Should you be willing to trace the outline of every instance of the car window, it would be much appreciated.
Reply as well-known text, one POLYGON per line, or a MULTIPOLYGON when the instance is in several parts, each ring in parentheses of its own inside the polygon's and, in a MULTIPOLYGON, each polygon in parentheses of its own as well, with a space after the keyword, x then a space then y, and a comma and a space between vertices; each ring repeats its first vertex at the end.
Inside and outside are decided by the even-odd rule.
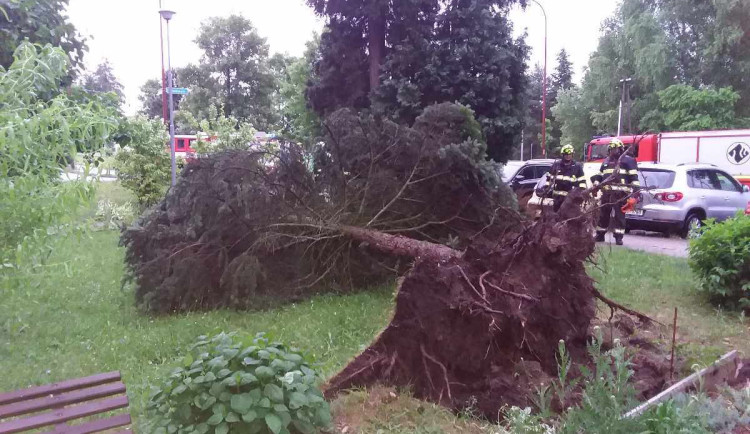
POLYGON ((543 177, 545 173, 549 173, 551 169, 551 165, 537 165, 536 167, 535 165, 534 177, 535 179, 543 177))
POLYGON ((514 177, 519 169, 523 164, 523 162, 509 162, 501 168, 502 172, 502 180, 505 182, 511 181, 509 180, 514 177))
POLYGON ((522 176, 526 179, 536 179, 535 174, 535 170, 534 166, 527 166, 522 169, 519 172, 516 176, 522 176))
POLYGON ((653 188, 664 189, 671 188, 674 182, 675 176, 675 172, 670 170, 644 169, 639 170, 639 178, 640 184, 646 188, 653 188))
POLYGON ((702 189, 714 189, 709 171, 705 170, 696 170, 688 172, 688 183, 691 188, 702 189))
POLYGON ((738 192, 742 192, 742 190, 736 181, 731 177, 721 172, 715 171, 713 172, 715 175, 721 190, 726 191, 738 192))

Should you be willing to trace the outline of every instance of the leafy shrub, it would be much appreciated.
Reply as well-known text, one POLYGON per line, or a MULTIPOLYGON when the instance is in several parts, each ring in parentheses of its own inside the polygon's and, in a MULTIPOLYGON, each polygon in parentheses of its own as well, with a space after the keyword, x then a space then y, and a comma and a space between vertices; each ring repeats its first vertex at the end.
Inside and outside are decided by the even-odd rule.
POLYGON ((22 251, 49 250, 46 242, 48 237, 57 233, 75 218, 75 209, 89 201, 92 191, 91 186, 84 182, 60 183, 61 169, 78 148, 97 149, 103 145, 116 123, 115 112, 93 99, 86 104, 80 104, 59 91, 66 76, 69 64, 68 56, 61 49, 22 42, 14 53, 14 62, 7 71, 0 67, 0 176, 0 264, 16 263, 22 251))
POLYGON ((94 219, 108 229, 115 230, 132 223, 135 215, 132 205, 128 202, 119 205, 110 201, 109 199, 107 199, 98 201, 96 215, 94 219))
POLYGON ((734 218, 718 223, 709 221, 701 230, 700 236, 691 241, 689 252, 689 265, 700 281, 700 288, 707 293, 715 302, 733 307, 739 307, 750 310, 750 218, 739 212, 734 218))
POLYGON ((724 389, 717 396, 709 396, 705 394, 691 395, 684 394, 676 396, 673 403, 683 414, 688 412, 699 415, 706 420, 706 426, 710 432, 731 432, 736 426, 750 426, 750 388, 746 387, 739 390, 731 388, 724 389))
MULTIPOLYGON (((595 328, 596 335, 588 346, 589 354, 593 363, 593 370, 585 366, 579 366, 582 376, 579 380, 583 387, 579 404, 569 408, 556 419, 552 419, 548 409, 552 397, 547 394, 549 388, 540 390, 537 405, 541 410, 538 415, 532 414, 530 410, 513 407, 504 412, 505 419, 504 426, 509 432, 534 434, 551 433, 639 433, 708 433, 708 422, 696 405, 688 405, 671 401, 664 403, 637 417, 629 418, 621 417, 637 404, 634 387, 628 383, 632 373, 625 349, 616 339, 614 348, 603 353, 601 349, 603 340, 600 328, 595 328)), ((562 404, 578 383, 566 378, 570 368, 564 345, 562 342, 559 348, 559 370, 558 377, 552 387, 552 392, 562 404)))
POLYGON ((299 352, 280 343, 271 342, 261 333, 251 339, 223 333, 211 338, 201 336, 193 346, 191 355, 185 359, 183 368, 175 369, 161 387, 154 389, 147 407, 151 418, 151 430, 156 433, 226 433, 230 432, 267 433, 311 433, 328 426, 331 420, 329 407, 316 385, 318 376, 299 352))
POLYGON ((170 156, 167 151, 168 135, 161 121, 154 119, 150 120, 142 117, 136 117, 123 123, 118 138, 122 147, 115 157, 115 166, 118 172, 118 176, 123 186, 133 192, 139 204, 149 206, 162 199, 169 185, 171 177, 171 165, 170 156))

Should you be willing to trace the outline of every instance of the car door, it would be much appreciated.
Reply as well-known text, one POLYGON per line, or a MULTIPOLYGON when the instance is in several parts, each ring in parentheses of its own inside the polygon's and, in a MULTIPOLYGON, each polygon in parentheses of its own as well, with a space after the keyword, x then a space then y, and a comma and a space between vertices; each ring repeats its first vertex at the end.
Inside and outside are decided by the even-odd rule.
POLYGON ((520 198, 532 191, 537 181, 535 165, 528 165, 520 169, 511 182, 511 186, 516 195, 520 198))
POLYGON ((688 185, 693 189, 693 193, 697 196, 699 202, 706 212, 706 217, 721 220, 725 213, 724 209, 726 208, 725 200, 725 195, 721 190, 718 180, 712 170, 703 169, 693 170, 688 172, 688 185))
POLYGON ((744 210, 748 203, 747 194, 745 194, 741 185, 732 177, 724 172, 716 170, 718 171, 713 171, 724 195, 724 205, 722 208, 722 219, 730 218, 734 216, 738 210, 744 210))

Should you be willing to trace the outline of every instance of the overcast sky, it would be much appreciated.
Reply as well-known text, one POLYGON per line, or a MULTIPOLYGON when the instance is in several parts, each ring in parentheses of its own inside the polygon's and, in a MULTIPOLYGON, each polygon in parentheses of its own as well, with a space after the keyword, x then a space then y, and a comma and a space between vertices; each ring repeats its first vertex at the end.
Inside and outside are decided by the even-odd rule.
MULTIPOLYGON (((86 67, 92 70, 104 59, 109 59, 116 75, 125 88, 126 102, 125 113, 132 114, 140 108, 137 98, 140 87, 148 78, 159 78, 161 66, 159 40, 159 0, 70 0, 68 12, 72 23, 88 40, 89 51, 85 57, 86 67)), ((305 43, 313 33, 322 29, 323 23, 302 0, 162 0, 162 7, 177 11, 170 27, 173 66, 178 67, 199 61, 200 51, 193 42, 201 22, 210 16, 224 16, 234 13, 241 14, 250 19, 263 37, 267 38, 272 52, 284 52, 294 55, 302 55, 305 43)), ((614 12, 617 0, 539 0, 546 10, 548 19, 548 73, 552 72, 556 53, 563 47, 569 51, 574 67, 576 81, 580 80, 582 68, 586 65, 589 55, 596 47, 602 21, 614 12)), ((544 21, 540 6, 530 2, 527 9, 514 8, 510 15, 517 35, 528 32, 527 43, 533 48, 530 64, 543 63, 544 21)))

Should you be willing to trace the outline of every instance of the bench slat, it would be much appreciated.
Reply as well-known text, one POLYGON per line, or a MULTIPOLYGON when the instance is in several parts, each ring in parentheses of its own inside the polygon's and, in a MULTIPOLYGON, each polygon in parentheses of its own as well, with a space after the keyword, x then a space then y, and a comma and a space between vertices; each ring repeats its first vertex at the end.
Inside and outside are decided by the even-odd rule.
POLYGON ((82 378, 64 381, 47 385, 28 388, 0 394, 0 405, 8 404, 57 393, 84 388, 121 380, 120 372, 114 372, 104 373, 82 378))
MULTIPOLYGON (((131 418, 129 414, 121 414, 110 418, 93 421, 83 424, 63 427, 50 431, 44 434, 54 434, 60 433, 71 434, 84 434, 95 433, 114 428, 125 426, 131 424, 131 418)), ((123 431, 126 432, 133 433, 130 431, 123 431)))
POLYGON ((56 424, 67 421, 126 407, 128 406, 128 399, 126 395, 100 401, 88 403, 72 407, 37 415, 22 419, 14 420, 0 424, 0 434, 10 434, 56 424))
POLYGON ((122 393, 126 390, 125 385, 121 382, 110 383, 79 390, 77 390, 53 396, 48 396, 31 400, 18 402, 0 407, 0 419, 34 412, 49 409, 53 409, 68 405, 73 404, 122 393))

